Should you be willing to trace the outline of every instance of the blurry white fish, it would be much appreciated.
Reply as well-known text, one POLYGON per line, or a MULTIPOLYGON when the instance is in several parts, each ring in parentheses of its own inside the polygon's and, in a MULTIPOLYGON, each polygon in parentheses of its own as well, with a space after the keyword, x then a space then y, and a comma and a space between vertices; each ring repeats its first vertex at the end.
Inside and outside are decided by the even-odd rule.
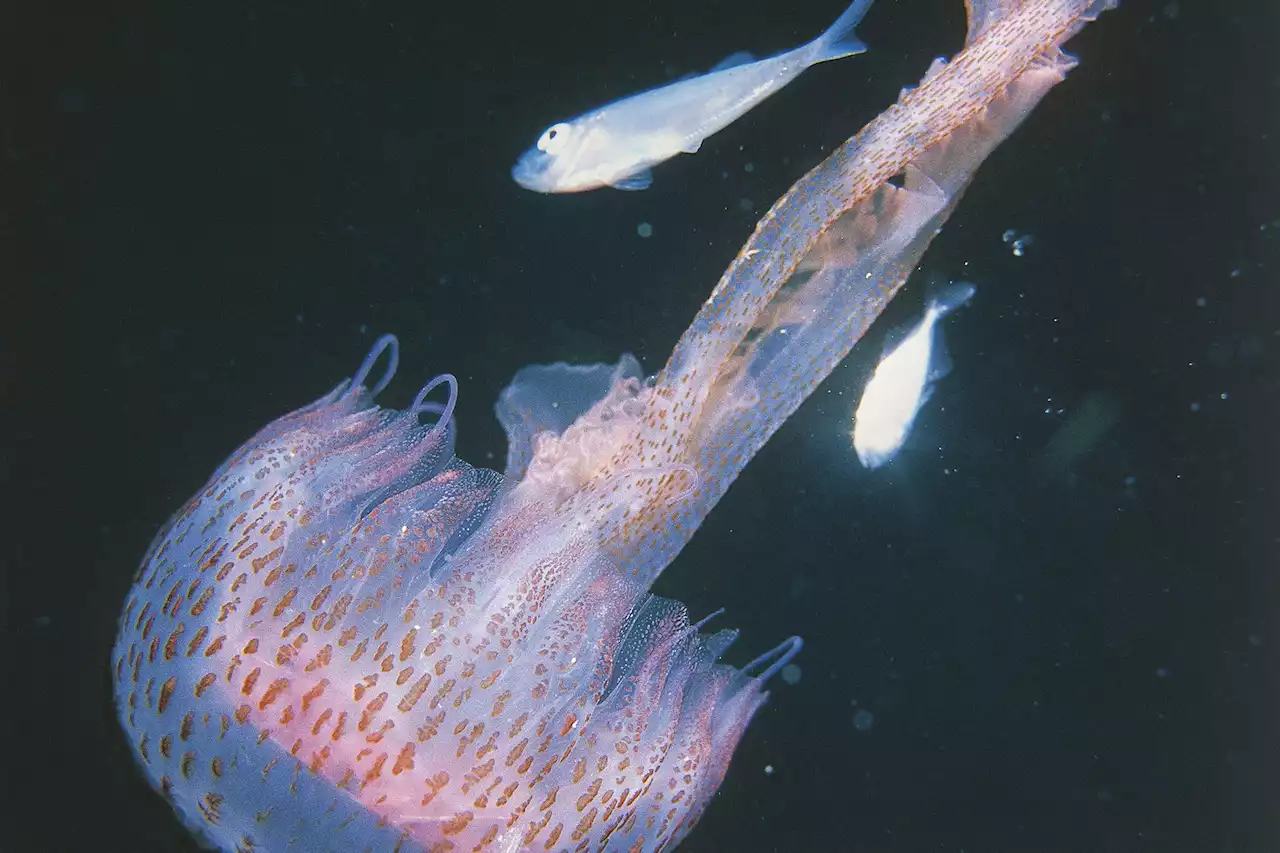
POLYGON ((866 47, 853 32, 874 0, 856 0, 824 34, 810 43, 765 60, 755 61, 749 53, 735 53, 707 73, 640 93, 547 129, 511 170, 514 180, 525 188, 546 193, 580 192, 607 185, 626 190, 641 190, 651 185, 650 167, 681 153, 696 153, 704 139, 722 129, 814 64, 864 52, 866 47))
POLYGON ((866 468, 876 468, 892 459, 904 442, 920 409, 932 393, 934 383, 949 372, 950 366, 936 326, 945 315, 967 302, 976 290, 970 283, 953 283, 930 296, 923 319, 890 349, 877 366, 864 391, 854 417, 853 442, 856 453, 866 468))

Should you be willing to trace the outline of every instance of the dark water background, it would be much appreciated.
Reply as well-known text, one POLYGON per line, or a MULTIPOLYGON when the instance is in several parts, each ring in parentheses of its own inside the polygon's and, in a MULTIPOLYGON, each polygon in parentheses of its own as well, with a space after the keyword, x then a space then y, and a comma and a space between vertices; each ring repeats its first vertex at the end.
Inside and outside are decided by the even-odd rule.
MULTIPOLYGON (((735 663, 795 632, 806 636, 798 684, 782 683, 749 731, 719 795, 682 851, 1263 851, 1280 849, 1277 419, 1280 388, 1280 26, 1275 2, 1126 2, 1071 43, 1083 63, 992 157, 892 310, 748 469, 657 588, 744 630, 735 663), (848 446, 849 418, 886 329, 918 314, 926 281, 961 277, 977 283, 977 298, 945 324, 955 366, 890 468, 865 472, 848 446), (1033 238, 1020 258, 1001 237, 1007 229, 1033 238)), ((5 16, 3 233, 5 574, 7 850, 176 852, 195 846, 137 771, 113 717, 107 666, 115 620, 133 571, 155 529, 237 444, 268 420, 317 396, 353 370, 377 333, 397 332, 404 346, 400 376, 383 401, 404 406, 424 379, 449 369, 460 376, 460 455, 500 468, 505 446, 490 407, 512 372, 530 361, 611 359, 630 349, 655 371, 759 216, 795 179, 917 81, 933 56, 958 50, 964 27, 960 0, 879 0, 860 30, 871 52, 814 69, 693 155, 658 167, 651 191, 546 198, 516 187, 507 168, 549 123, 749 48, 763 55, 813 37, 841 12, 842 2, 485 3, 52 0, 5 16)))

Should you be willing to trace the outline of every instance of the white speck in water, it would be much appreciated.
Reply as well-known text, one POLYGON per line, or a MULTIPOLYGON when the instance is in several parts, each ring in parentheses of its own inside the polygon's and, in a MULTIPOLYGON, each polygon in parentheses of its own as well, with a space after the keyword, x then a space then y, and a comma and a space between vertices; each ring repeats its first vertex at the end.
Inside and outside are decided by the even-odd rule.
POLYGON ((653 233, 653 226, 648 222, 640 222, 637 227, 637 234, 642 238, 649 238, 653 233))
POLYGON ((368 324, 361 324, 358 330, 360 334, 367 334, 368 330, 368 324))
POLYGON ((1218 396, 1220 396, 1220 400, 1224 401, 1229 399, 1229 395, 1227 392, 1223 392, 1218 396))
POLYGON ((1015 229, 1006 229, 1002 234, 1001 238, 1003 242, 1008 243, 1012 242, 1017 235, 1015 229))
POLYGON ((774 771, 773 765, 765 765, 764 770, 765 775, 772 775, 774 771))
POLYGON ((853 722, 854 728, 860 732, 865 732, 870 730, 874 723, 874 715, 869 711, 865 709, 861 709, 854 715, 853 722))
POLYGON ((788 664, 781 670, 781 676, 784 682, 789 685, 794 685, 800 682, 802 673, 801 669, 798 665, 792 664, 788 664))

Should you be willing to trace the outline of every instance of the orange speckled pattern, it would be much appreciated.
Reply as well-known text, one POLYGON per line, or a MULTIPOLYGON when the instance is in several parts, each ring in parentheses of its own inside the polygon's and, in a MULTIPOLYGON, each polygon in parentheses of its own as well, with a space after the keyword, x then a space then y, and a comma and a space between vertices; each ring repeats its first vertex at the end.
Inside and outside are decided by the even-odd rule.
POLYGON ((406 413, 379 408, 372 400, 395 372, 395 339, 382 338, 355 377, 314 403, 269 425, 234 453, 160 532, 142 563, 121 617, 113 671, 119 717, 148 779, 204 843, 224 851, 473 851, 657 851, 670 849, 688 833, 719 786, 746 725, 765 699, 763 683, 800 649, 794 637, 739 670, 716 662, 736 632, 704 633, 680 605, 647 592, 755 452, 848 351, 904 281, 986 157, 1072 66, 1058 45, 1112 3, 1101 0, 973 0, 968 45, 792 188, 763 219, 658 376, 646 381, 630 356, 613 366, 540 366, 521 370, 498 404, 511 443, 505 474, 474 468, 453 456, 452 407, 416 401, 406 413), (389 351, 393 366, 371 391, 363 384, 377 355, 389 351))
MULTIPOLYGON (((417 415, 377 409, 363 388, 344 388, 273 424, 236 452, 157 537, 124 610, 114 669, 121 716, 148 776, 201 838, 224 850, 512 850, 628 849, 661 849, 685 834, 720 782, 744 726, 764 699, 760 679, 714 662, 734 632, 700 636, 679 604, 649 596, 645 587, 601 556, 595 540, 541 502, 529 502, 501 476, 460 463, 451 453, 450 426, 419 426, 417 415)), ((791 642, 770 659, 776 664, 795 651, 791 642)))

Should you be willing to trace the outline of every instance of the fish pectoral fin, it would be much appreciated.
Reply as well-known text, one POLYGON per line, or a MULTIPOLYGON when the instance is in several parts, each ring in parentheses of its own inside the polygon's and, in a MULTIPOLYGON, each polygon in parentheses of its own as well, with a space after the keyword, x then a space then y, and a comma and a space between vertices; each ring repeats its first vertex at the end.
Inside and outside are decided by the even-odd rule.
POLYGON ((738 51, 731 54, 711 68, 709 73, 713 73, 742 65, 748 64, 755 61, 754 55, 747 51, 738 51))
POLYGON ((702 143, 702 140, 695 140, 682 148, 682 153, 690 154, 694 154, 698 152, 702 143))
MULTIPOLYGON (((940 329, 935 329, 932 349, 930 356, 926 381, 930 383, 934 383, 947 376, 953 369, 953 362, 948 351, 945 341, 940 329)), ((933 385, 929 384, 929 394, 933 385)), ((923 399, 927 401, 927 394, 923 399)))
POLYGON ((653 180, 651 171, 647 168, 627 176, 616 179, 610 185, 616 189, 626 191, 637 191, 646 189, 651 185, 653 180))

